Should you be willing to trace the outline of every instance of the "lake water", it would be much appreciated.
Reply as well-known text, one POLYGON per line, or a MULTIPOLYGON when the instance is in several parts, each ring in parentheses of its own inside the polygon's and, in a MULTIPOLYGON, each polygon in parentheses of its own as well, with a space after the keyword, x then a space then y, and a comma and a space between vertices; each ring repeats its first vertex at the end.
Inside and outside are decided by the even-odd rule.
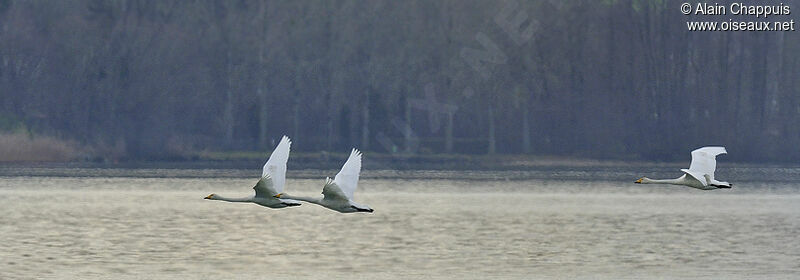
MULTIPOLYGON (((478 279, 585 278, 589 279, 650 278, 767 279, 800 278, 800 168, 745 167, 729 168, 716 177, 735 183, 733 190, 702 191, 686 187, 632 184, 639 177, 678 177, 677 167, 643 167, 557 168, 510 172, 365 171, 355 199, 376 209, 374 213, 341 214, 313 205, 275 210, 254 205, 203 200, 211 192, 230 196, 249 195, 257 171, 193 170, 26 169, 6 167, 0 173, 0 279, 319 279, 338 278, 361 279, 478 279)), ((302 171, 289 174, 287 192, 317 196, 326 176, 336 171, 302 171)))

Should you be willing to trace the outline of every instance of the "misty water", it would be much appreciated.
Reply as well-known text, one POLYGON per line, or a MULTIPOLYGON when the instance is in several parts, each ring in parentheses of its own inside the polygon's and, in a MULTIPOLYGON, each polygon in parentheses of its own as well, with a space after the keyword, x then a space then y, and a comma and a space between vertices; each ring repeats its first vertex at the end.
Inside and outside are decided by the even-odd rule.
MULTIPOLYGON (((721 167, 717 178, 735 183, 732 190, 703 191, 677 186, 632 184, 637 177, 678 177, 680 166, 614 166, 608 167, 548 168, 526 171, 364 171, 355 199, 376 209, 374 213, 341 214, 313 205, 276 210, 253 205, 203 200, 211 192, 230 196, 249 195, 258 170, 117 169, 0 167, 0 279, 319 279, 332 278, 378 279, 395 278, 518 279, 541 278, 779 278, 800 276, 800 168, 758 167, 721 167)), ((317 196, 326 176, 334 175, 335 171, 310 171, 289 173, 287 192, 317 196)))

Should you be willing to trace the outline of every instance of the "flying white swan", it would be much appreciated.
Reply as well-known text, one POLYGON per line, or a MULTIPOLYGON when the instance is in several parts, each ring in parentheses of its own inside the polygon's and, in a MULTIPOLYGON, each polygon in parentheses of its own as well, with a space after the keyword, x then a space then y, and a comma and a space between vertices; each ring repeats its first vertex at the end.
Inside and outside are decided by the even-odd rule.
POLYGON ((283 136, 281 140, 263 167, 262 176, 254 187, 255 194, 244 198, 228 198, 215 194, 208 195, 205 199, 226 201, 231 202, 249 202, 271 208, 282 208, 292 206, 299 206, 298 201, 273 197, 282 192, 285 184, 286 163, 287 163, 290 151, 291 140, 287 136, 283 136))
POLYGON ((359 204, 353 201, 353 194, 357 187, 361 165, 361 153, 357 149, 353 149, 348 159, 340 171, 333 180, 328 177, 322 191, 323 197, 318 198, 294 196, 283 193, 275 195, 276 198, 284 198, 309 202, 343 213, 364 212, 373 212, 373 209, 366 205, 359 204))
POLYGON ((715 180, 714 175, 716 164, 716 156, 722 154, 728 153, 724 147, 702 147, 691 152, 692 160, 689 169, 681 169, 685 174, 676 179, 656 180, 645 177, 639 179, 634 183, 647 184, 665 184, 682 185, 704 190, 710 190, 722 188, 731 188, 732 184, 725 182, 715 180))

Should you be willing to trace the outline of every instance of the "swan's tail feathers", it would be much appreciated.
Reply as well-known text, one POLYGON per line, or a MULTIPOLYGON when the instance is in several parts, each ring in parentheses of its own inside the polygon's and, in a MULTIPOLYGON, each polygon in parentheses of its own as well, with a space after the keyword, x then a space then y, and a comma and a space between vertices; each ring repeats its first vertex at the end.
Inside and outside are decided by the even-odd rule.
POLYGON ((326 181, 324 187, 323 185, 323 190, 322 192, 324 195, 325 191, 326 187, 327 187, 334 184, 333 179, 329 178, 331 177, 326 177, 326 181))

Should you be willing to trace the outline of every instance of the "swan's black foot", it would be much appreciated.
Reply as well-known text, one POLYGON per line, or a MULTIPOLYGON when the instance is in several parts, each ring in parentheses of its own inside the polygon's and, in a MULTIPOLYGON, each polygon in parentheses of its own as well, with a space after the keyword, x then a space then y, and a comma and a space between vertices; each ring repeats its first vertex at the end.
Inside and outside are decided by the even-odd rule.
POLYGON ((732 185, 727 185, 729 186, 723 185, 710 185, 717 188, 725 188, 729 189, 732 188, 732 185))
POLYGON ((282 202, 282 206, 283 205, 287 207, 295 206, 299 206, 302 204, 298 203, 292 203, 282 202))
POLYGON ((367 212, 371 213, 375 211, 372 209, 364 209, 353 206, 350 207, 354 209, 358 212, 367 212))

